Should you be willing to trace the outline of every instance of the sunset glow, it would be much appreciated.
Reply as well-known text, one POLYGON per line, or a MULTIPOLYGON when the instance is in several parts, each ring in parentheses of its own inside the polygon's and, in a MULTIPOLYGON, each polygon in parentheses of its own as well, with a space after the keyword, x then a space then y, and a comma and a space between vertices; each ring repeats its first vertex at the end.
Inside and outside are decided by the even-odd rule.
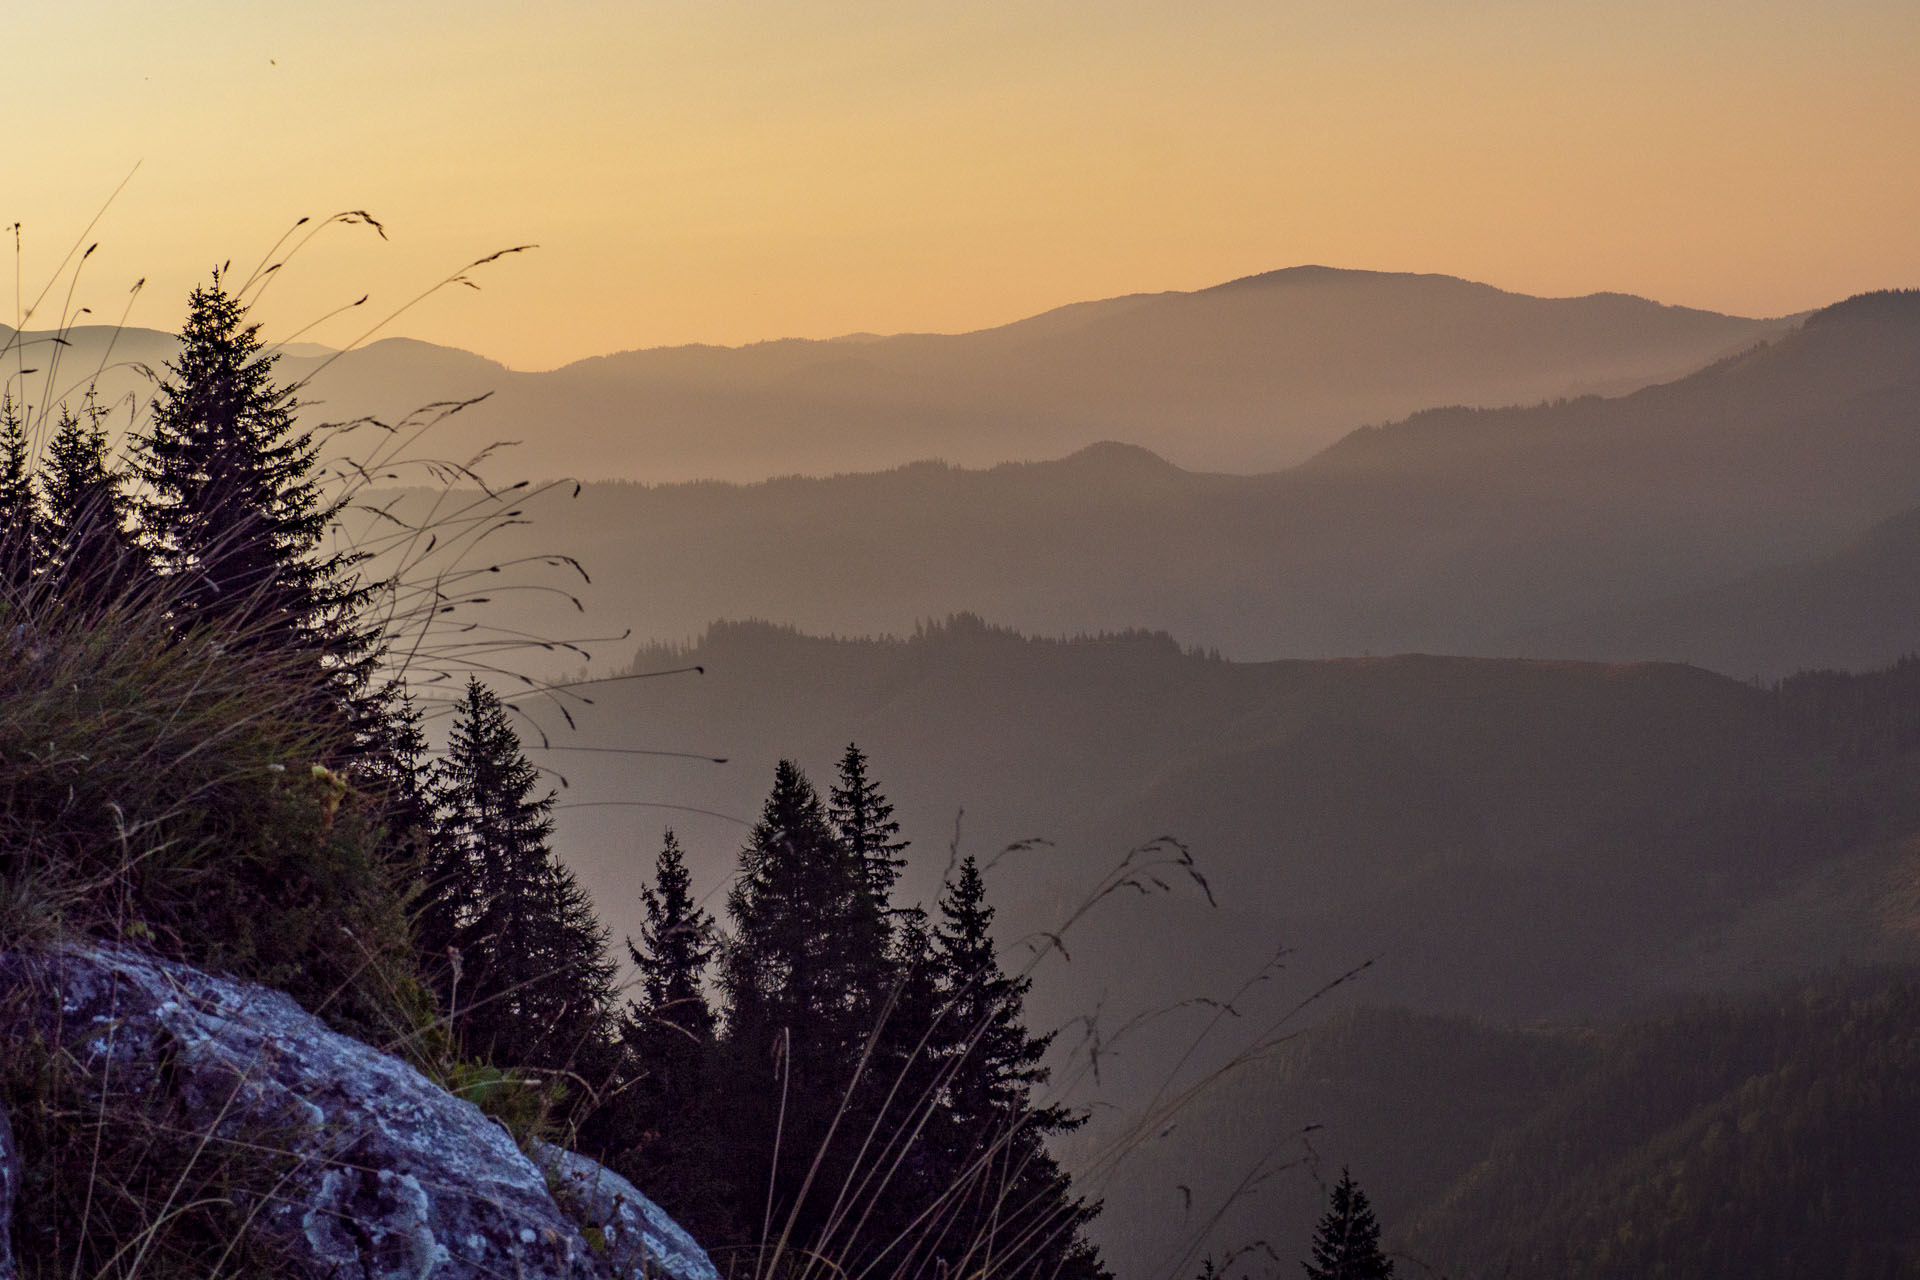
POLYGON ((134 280, 147 278, 131 322, 171 328, 191 283, 224 258, 249 267, 296 217, 365 207, 392 238, 336 227, 300 254, 261 310, 285 334, 370 290, 368 307, 306 335, 337 344, 474 257, 529 241, 540 251, 488 268, 480 295, 449 289, 388 329, 538 369, 617 348, 875 331, 973 329, 1088 297, 1201 286, 1294 263, 1451 273, 1539 295, 1615 290, 1746 315, 1788 314, 1862 290, 1920 283, 1919 8, 1902 0, 1771 3, 1217 3, 605 4, 384 6, 355 1, 317 8, 230 3, 41 5, 11 22, 8 77, 16 112, 0 217, 23 224, 22 279, 29 300, 122 177, 139 167, 101 223, 76 301, 115 319, 134 280))

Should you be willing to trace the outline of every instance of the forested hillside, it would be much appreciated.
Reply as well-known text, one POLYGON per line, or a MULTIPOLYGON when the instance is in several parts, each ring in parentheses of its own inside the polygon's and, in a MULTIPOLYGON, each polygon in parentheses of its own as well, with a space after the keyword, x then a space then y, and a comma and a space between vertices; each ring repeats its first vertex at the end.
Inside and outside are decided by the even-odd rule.
MULTIPOLYGON (((470 648, 476 599, 444 590, 466 570, 421 551, 398 577, 366 576, 366 556, 334 541, 361 472, 329 472, 234 284, 218 273, 191 294, 179 345, 137 434, 118 452, 97 398, 37 411, 0 395, 0 1005, 7 1040, 0 1058, 0 1271, 43 1278, 376 1273, 495 1275, 537 1253, 542 1277, 655 1274, 665 1238, 678 1275, 714 1276, 704 1252, 654 1206, 605 1179, 608 1168, 644 1179, 729 1264, 774 1277, 862 1269, 1100 1280, 1108 1274, 1083 1231, 1095 1212, 1045 1145, 1081 1122, 1048 1094, 1047 1038, 1027 1025, 1028 980, 997 949, 987 872, 970 859, 949 868, 926 910, 893 899, 898 850, 885 793, 850 746, 825 797, 786 761, 737 855, 723 922, 690 901, 670 834, 621 886, 649 909, 626 952, 640 979, 631 996, 593 902, 553 842, 556 796, 526 752, 513 706, 459 664, 502 653, 497 632, 470 648), (480 1235, 470 1206, 504 1187, 553 1216, 480 1235), (357 1037, 349 1085, 304 1061, 347 1042, 357 1037), (459 1140, 424 1180, 410 1152, 459 1140), (118 1002, 122 979, 158 991, 138 1012, 118 1002), (84 994, 65 984, 78 973, 106 975, 84 994), (380 1133, 333 1127, 343 1110, 380 1133)), ((396 537, 428 549, 511 523, 513 488, 396 537)))
POLYGON ((1038 642, 963 617, 900 641, 826 641, 755 623, 717 627, 696 647, 642 651, 639 672, 702 665, 706 673, 592 686, 571 730, 547 717, 553 749, 532 753, 568 780, 558 820, 575 865, 618 931, 634 927, 623 878, 662 822, 678 828, 697 884, 718 885, 774 751, 818 768, 857 740, 885 779, 916 853, 901 882, 906 896, 930 902, 958 822, 960 850, 988 857, 1010 842, 1043 835, 1055 845, 1006 859, 1011 937, 1054 926, 1121 851, 1160 834, 1178 835, 1193 851, 1222 905, 1191 895, 1116 905, 1086 925, 1072 965, 1053 966, 1035 996, 1050 1019, 1066 1018, 1109 987, 1143 1004, 1229 990, 1283 941, 1297 948, 1304 982, 1373 957, 1364 997, 1488 1015, 1532 1017, 1612 1009, 1661 990, 1758 981, 1844 956, 1866 959, 1913 955, 1914 938, 1881 913, 1910 860, 1900 841, 1919 828, 1906 748, 1874 733, 1871 751, 1847 745, 1865 715, 1896 716, 1897 695, 1794 681, 1780 694, 1684 667, 1415 658, 1240 665, 1189 652, 1150 634, 1038 642), (601 754, 583 747, 687 750, 729 758, 730 764, 601 754))
POLYGON ((1272 1264, 1263 1249, 1309 1238, 1325 1182, 1348 1165, 1368 1191, 1398 1271, 1456 1277, 1902 1276, 1920 1260, 1920 1234, 1910 1209, 1920 1191, 1920 1127, 1912 1122, 1920 1073, 1920 990, 1908 973, 1854 971, 1823 975, 1758 994, 1696 998, 1667 1009, 1585 1027, 1519 1027, 1369 1008, 1334 1017, 1215 1087, 1110 1183, 1104 1233, 1110 1257, 1143 1273, 1171 1273, 1181 1252, 1238 1258, 1228 1274, 1267 1275, 1272 1264), (1271 1175, 1248 1186, 1250 1170, 1271 1175))

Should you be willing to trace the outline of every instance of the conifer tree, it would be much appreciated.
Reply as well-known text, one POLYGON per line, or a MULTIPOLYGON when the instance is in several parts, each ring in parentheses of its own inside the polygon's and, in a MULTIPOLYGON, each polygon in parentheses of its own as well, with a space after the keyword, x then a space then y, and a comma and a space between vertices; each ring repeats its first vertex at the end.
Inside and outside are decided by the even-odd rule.
POLYGON ((63 406, 54 437, 49 444, 42 483, 44 503, 37 530, 48 589, 68 609, 93 610, 122 597, 148 576, 149 565, 129 530, 130 503, 107 456, 107 440, 96 405, 90 399, 79 417, 63 406))
POLYGON ((930 923, 924 910, 917 906, 895 910, 890 960, 894 983, 877 1036, 874 1071, 892 1091, 874 1130, 876 1145, 899 1163, 891 1170, 870 1235, 884 1241, 910 1229, 915 1218, 939 1197, 953 1171, 953 1134, 946 1115, 939 1047, 944 1026, 943 1000, 930 923))
POLYGON ((762 813, 742 850, 739 876, 728 897, 728 913, 735 931, 721 953, 720 980, 728 1001, 725 1042, 727 1143, 748 1159, 736 1161, 732 1208, 739 1222, 793 1222, 795 1244, 809 1248, 829 1221, 837 1194, 848 1185, 863 1136, 871 1129, 875 1096, 886 1093, 879 1073, 862 1069, 883 997, 875 978, 886 973, 886 922, 870 891, 864 869, 838 840, 814 787, 791 761, 781 761, 762 813))
POLYGON ((22 414, 10 391, 0 395, 0 600, 17 599, 31 581, 38 561, 38 501, 32 473, 32 452, 22 414))
POLYGON ((946 1265, 1035 1276, 1096 1277, 1106 1274, 1081 1230, 1099 1211, 1073 1194, 1070 1181, 1044 1146, 1045 1137, 1077 1128, 1084 1120, 1061 1106, 1037 1106, 1032 1093, 1049 1079, 1042 1059, 1053 1037, 1029 1035, 1024 1023, 1024 1002, 1032 980, 1003 972, 990 933, 995 910, 986 902, 984 878, 974 857, 968 856, 939 903, 941 920, 932 945, 946 1004, 938 1053, 943 1062, 947 1124, 956 1167, 950 1176, 959 1198, 944 1248, 962 1251, 946 1265))
POLYGON ((257 327, 216 271, 210 284, 192 290, 178 354, 160 388, 149 430, 134 439, 137 474, 145 486, 139 514, 143 537, 160 570, 170 577, 182 623, 214 622, 230 627, 237 642, 311 654, 322 663, 323 680, 354 730, 364 734, 371 711, 363 699, 374 663, 375 635, 355 617, 370 592, 351 576, 356 556, 322 548, 339 506, 324 499, 315 472, 319 447, 313 432, 296 425, 294 395, 273 379, 274 355, 263 349, 257 327))
POLYGON ((692 897, 691 880, 677 836, 668 828, 655 867, 654 884, 641 892, 645 918, 639 947, 629 940, 628 951, 640 979, 641 998, 635 1002, 630 1020, 638 1025, 665 1029, 667 1041, 700 1044, 712 1040, 716 1019, 703 991, 704 972, 716 953, 715 921, 692 897))
POLYGON ((403 687, 389 686, 365 768, 365 788, 382 796, 389 856, 417 877, 424 876, 436 827, 435 777, 422 724, 422 717, 410 693, 403 687))
POLYGON ((791 761, 778 763, 773 789, 742 853, 739 878, 729 893, 728 910, 735 932, 724 956, 722 982, 730 1001, 731 1030, 740 1036, 784 1031, 803 1036, 822 1058, 847 1060, 866 1038, 876 997, 869 983, 884 951, 884 923, 874 911, 863 868, 838 841, 813 785, 791 761))
POLYGON ((1332 1190, 1328 1209, 1316 1226, 1311 1259, 1302 1264, 1309 1280, 1391 1280, 1394 1265, 1379 1249, 1380 1230, 1366 1196, 1353 1181, 1348 1170, 1343 1168, 1340 1180, 1332 1190))
POLYGON ((628 1078, 617 1101, 589 1135, 619 1167, 645 1176, 653 1196, 683 1223, 704 1231, 723 1232, 721 1172, 713 1155, 715 1084, 712 1073, 716 1017, 704 993, 704 975, 718 948, 714 919, 696 903, 678 839, 669 828, 656 860, 653 883, 641 892, 645 921, 638 944, 628 939, 628 952, 638 974, 639 996, 630 1002, 621 1029, 628 1078))
POLYGON ((894 809, 867 774, 867 758, 856 744, 849 744, 839 764, 839 783, 830 792, 829 815, 839 839, 864 870, 870 890, 884 911, 905 860, 901 856, 908 844, 898 838, 900 824, 892 818, 894 809))
POLYGON ((442 979, 442 991, 467 1049, 499 1065, 569 1067, 601 1056, 612 993, 613 964, 605 955, 606 937, 576 879, 549 851, 554 793, 537 794, 537 772, 527 760, 499 697, 471 678, 435 781, 439 815, 419 926, 423 950, 430 956, 449 949, 453 962, 442 979))

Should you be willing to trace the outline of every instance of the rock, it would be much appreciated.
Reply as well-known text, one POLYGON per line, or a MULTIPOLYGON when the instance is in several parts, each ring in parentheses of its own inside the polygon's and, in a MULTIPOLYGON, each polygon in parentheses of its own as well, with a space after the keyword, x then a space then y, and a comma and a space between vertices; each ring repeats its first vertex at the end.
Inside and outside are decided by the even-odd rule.
POLYGON ((569 1215, 586 1231, 597 1233, 616 1274, 638 1276, 671 1276, 686 1280, 720 1280, 705 1252, 676 1222, 627 1180, 582 1155, 536 1140, 534 1156, 569 1215))
MULTIPOLYGON (((552 1192, 547 1177, 497 1123, 401 1061, 328 1028, 285 995, 110 945, 66 946, 0 955, 0 1045, 35 1033, 91 1069, 111 1070, 116 1083, 170 1090, 219 1134, 273 1127, 296 1159, 286 1184, 253 1220, 260 1241, 285 1261, 275 1274, 364 1280, 459 1280, 514 1276, 535 1280, 600 1280, 604 1277, 718 1280, 703 1250, 636 1189, 582 1156, 543 1147, 562 1198, 586 1208, 592 1241, 552 1192)), ((6 1187, 19 1180, 9 1164, 6 1187)))

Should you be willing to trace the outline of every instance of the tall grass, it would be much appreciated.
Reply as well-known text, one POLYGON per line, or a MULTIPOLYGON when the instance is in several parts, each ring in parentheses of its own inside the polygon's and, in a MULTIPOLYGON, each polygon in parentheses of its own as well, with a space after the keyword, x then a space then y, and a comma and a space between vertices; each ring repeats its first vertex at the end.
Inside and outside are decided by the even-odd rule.
MULTIPOLYGON (((128 944, 285 990, 339 1029, 406 1056, 453 1087, 530 1127, 548 1094, 461 1056, 419 975, 408 920, 416 870, 407 837, 390 823, 377 738, 341 708, 347 690, 377 709, 380 687, 433 689, 457 668, 510 665, 509 649, 528 640, 492 634, 474 615, 479 581, 512 584, 530 569, 577 569, 560 556, 532 565, 469 564, 492 531, 516 521, 527 486, 486 487, 479 458, 447 462, 422 453, 431 430, 463 406, 433 405, 392 423, 371 419, 320 426, 322 503, 333 519, 331 553, 361 576, 347 584, 378 661, 372 673, 351 673, 313 646, 293 643, 267 599, 228 601, 221 621, 198 621, 179 579, 156 573, 129 539, 125 555, 78 554, 75 545, 51 544, 24 510, 0 514, 0 562, 31 568, 0 580, 0 953, 89 938, 128 944), (402 521, 368 502, 375 487, 405 478, 480 484, 481 492, 402 521)), ((270 1133, 217 1135, 218 1117, 191 1114, 179 1101, 119 1085, 50 1043, 8 1044, 0 1090, 23 1151, 23 1196, 15 1208, 22 1273, 31 1277, 260 1275, 272 1270, 247 1241, 248 1212, 282 1190, 289 1147, 270 1133)), ((58 324, 29 350, 21 331, 61 282, 43 289, 0 352, 7 402, 20 407, 26 460, 39 468, 72 391, 91 423, 124 413, 124 434, 137 432, 150 403, 136 393, 103 407, 89 391, 108 370, 113 348, 76 380, 66 367, 72 329, 87 313, 71 303, 90 250, 75 246, 58 324)), ((118 503, 106 493, 55 515, 67 524, 120 530, 118 503)), ((287 259, 269 256, 241 290, 257 296, 287 259)), ((462 284, 491 254, 434 286, 462 284)), ((318 223, 374 225, 358 211, 318 223)), ((123 367, 152 388, 157 370, 123 367)))
MULTIPOLYGON (((284 989, 344 1030, 407 1055, 452 1087, 534 1128, 552 1118, 553 1089, 461 1057, 420 978, 407 922, 415 867, 359 741, 338 719, 314 714, 337 694, 338 672, 310 654, 258 642, 247 626, 183 625, 180 592, 165 576, 134 572, 105 587, 56 557, 33 579, 0 586, 0 952, 75 937, 119 940, 284 989)), ((889 1003, 842 1092, 836 1117, 797 1187, 771 1187, 761 1239, 722 1258, 737 1280, 992 1280, 1028 1275, 1084 1225, 1078 1203, 1040 1194, 1026 1176, 1045 1148, 1020 1121, 975 1137, 963 1166, 904 1226, 885 1213, 926 1151, 945 1092, 988 1026, 951 1027, 959 1002, 943 1009, 904 1063, 882 1068, 875 1050, 897 1008, 889 1003), (800 1204, 822 1196, 831 1205, 823 1233, 803 1246, 794 1233, 800 1204), (852 1133, 855 1098, 877 1091, 884 1101, 863 1132, 852 1133), (828 1148, 853 1145, 848 1173, 828 1186, 828 1148)), ((246 1205, 280 1193, 288 1148, 269 1133, 214 1141, 209 1124, 165 1099, 96 1087, 55 1047, 10 1046, 0 1085, 27 1158, 21 1261, 28 1277, 256 1275, 272 1263, 249 1253, 246 1205), (78 1199, 87 1206, 77 1232, 60 1215, 78 1199)), ((484 606, 504 590, 547 592, 577 611, 581 565, 562 554, 505 562, 487 556, 494 536, 518 524, 541 485, 488 485, 491 449, 457 461, 425 454, 436 429, 466 406, 444 402, 389 422, 370 418, 321 427, 336 554, 362 557, 364 618, 380 639, 381 677, 421 698, 430 714, 449 708, 466 673, 516 680, 566 717, 571 689, 518 675, 515 659, 529 651, 579 651, 576 642, 502 632, 485 621, 484 606)), ((1128 853, 1054 930, 1036 939, 1018 977, 1068 956, 1068 938, 1107 900, 1203 880, 1182 846, 1159 840, 1128 853)), ((1313 997, 1255 1033, 1199 1084, 1166 1086, 1078 1172, 1092 1191, 1203 1088, 1293 1036, 1313 997)), ((1041 1107, 1072 1098, 1144 1021, 1114 1030, 1089 1017, 1041 1107)), ((563 1065, 543 1075, 570 1083, 588 1113, 622 1083, 563 1065)), ((57 390, 64 333, 78 317, 65 312, 43 373, 57 390)), ((244 288, 264 291, 284 262, 276 246, 244 288)), ((1194 1044, 1212 1044, 1234 1018, 1226 999, 1194 1044)), ((36 410, 29 440, 43 451, 55 399, 36 410)), ((333 223, 379 226, 357 210, 299 231, 305 237, 333 223)), ((1174 1250, 1167 1280, 1191 1262, 1192 1243, 1174 1250)), ((14 386, 30 368, 13 349, 14 386)))

